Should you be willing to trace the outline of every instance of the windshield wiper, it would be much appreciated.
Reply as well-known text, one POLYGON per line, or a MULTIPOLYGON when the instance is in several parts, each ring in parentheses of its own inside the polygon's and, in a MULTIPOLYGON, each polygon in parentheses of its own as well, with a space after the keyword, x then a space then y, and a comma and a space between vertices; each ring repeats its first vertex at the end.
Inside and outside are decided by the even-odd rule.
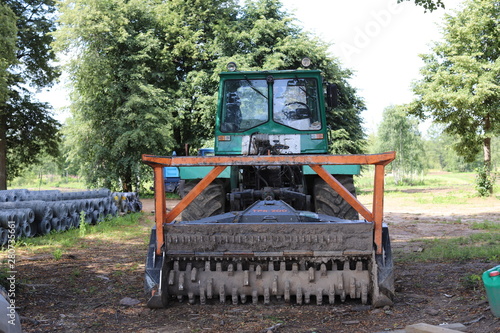
POLYGON ((245 79, 249 84, 252 89, 262 96, 267 100, 269 98, 266 96, 256 88, 255 88, 250 80, 245 76, 245 79))

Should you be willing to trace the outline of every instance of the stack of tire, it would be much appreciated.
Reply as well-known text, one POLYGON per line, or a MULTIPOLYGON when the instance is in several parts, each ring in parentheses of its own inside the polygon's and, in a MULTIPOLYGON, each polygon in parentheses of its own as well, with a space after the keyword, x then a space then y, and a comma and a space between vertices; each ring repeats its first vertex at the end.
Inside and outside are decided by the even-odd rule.
POLYGON ((23 189, 0 191, 0 246, 5 246, 7 242, 9 233, 14 227, 17 238, 48 234, 52 231, 63 231, 80 226, 81 221, 88 224, 96 224, 102 221, 108 216, 115 216, 120 213, 124 214, 142 211, 142 205, 136 193, 128 192, 111 192, 107 189, 72 192, 62 192, 58 190, 38 191, 31 191, 23 189))

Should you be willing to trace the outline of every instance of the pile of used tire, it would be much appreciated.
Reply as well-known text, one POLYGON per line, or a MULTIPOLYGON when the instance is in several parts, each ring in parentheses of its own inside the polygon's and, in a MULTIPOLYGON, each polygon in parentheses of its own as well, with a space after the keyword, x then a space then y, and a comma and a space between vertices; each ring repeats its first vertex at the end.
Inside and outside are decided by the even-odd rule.
POLYGON ((29 237, 48 234, 52 231, 63 231, 80 226, 81 221, 88 224, 97 224, 109 216, 115 216, 120 213, 124 214, 142 211, 142 205, 136 193, 130 192, 111 192, 107 189, 72 192, 62 192, 58 190, 38 191, 31 191, 23 189, 0 191, 0 246, 5 246, 8 240, 8 236, 12 229, 15 229, 16 238, 29 237))

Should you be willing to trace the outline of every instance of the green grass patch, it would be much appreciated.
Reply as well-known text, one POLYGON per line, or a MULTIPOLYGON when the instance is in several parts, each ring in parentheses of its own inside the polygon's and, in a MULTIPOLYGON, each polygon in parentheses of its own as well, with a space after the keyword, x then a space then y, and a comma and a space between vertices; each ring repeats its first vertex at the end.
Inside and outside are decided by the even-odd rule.
POLYGON ((483 230, 496 231, 500 231, 500 223, 496 222, 489 221, 485 220, 487 221, 478 222, 474 222, 471 224, 471 228, 474 230, 483 230))
POLYGON ((468 200, 467 201, 468 198, 463 196, 459 196, 451 194, 444 194, 442 195, 436 195, 416 197, 415 201, 420 204, 447 204, 445 205, 452 204, 467 204, 468 200))
POLYGON ((461 237, 445 239, 430 239, 420 240, 423 244, 424 251, 417 253, 403 253, 396 255, 397 259, 404 262, 409 261, 464 261, 473 259, 495 261, 500 260, 500 232, 490 232, 488 233, 479 233, 470 235, 465 237, 461 237))
POLYGON ((107 219, 95 225, 81 224, 80 228, 72 229, 62 232, 52 232, 47 235, 30 238, 24 238, 16 241, 16 247, 20 249, 24 249, 38 253, 43 252, 51 253, 56 260, 60 260, 65 251, 78 245, 85 246, 85 242, 81 241, 85 239, 110 240, 118 242, 137 237, 143 237, 146 228, 138 223, 143 213, 134 213, 123 216, 107 219))

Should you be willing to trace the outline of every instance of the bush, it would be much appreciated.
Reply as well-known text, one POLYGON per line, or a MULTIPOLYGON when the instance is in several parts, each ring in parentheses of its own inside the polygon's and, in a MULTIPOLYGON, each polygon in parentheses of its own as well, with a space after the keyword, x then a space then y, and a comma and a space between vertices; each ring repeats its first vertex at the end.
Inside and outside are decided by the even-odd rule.
POLYGON ((493 192, 493 188, 496 178, 495 173, 491 172, 490 168, 486 165, 476 169, 476 189, 481 197, 490 196, 493 192))

